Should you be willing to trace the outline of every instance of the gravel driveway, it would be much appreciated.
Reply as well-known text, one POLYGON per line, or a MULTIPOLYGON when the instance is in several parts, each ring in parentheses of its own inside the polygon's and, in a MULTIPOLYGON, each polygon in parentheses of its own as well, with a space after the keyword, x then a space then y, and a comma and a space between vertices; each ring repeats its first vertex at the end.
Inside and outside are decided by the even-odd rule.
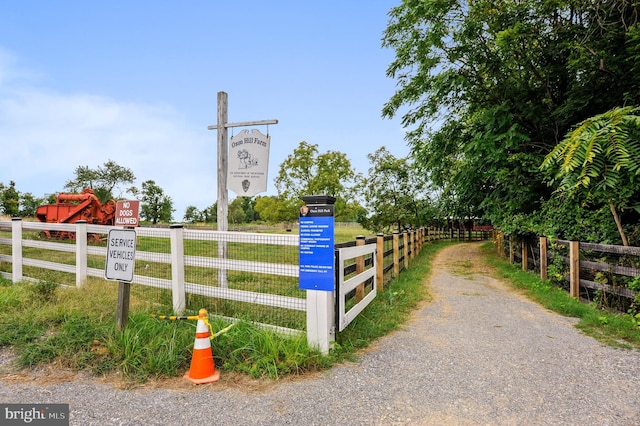
POLYGON ((45 374, 16 378, 15 374, 4 373, 0 386, 0 403, 70 403, 72 425, 438 425, 446 424, 465 425, 640 425, 640 352, 614 349, 602 345, 574 329, 575 320, 554 314, 529 301, 482 271, 478 255, 478 244, 460 244, 443 249, 435 260, 432 276, 424 281, 431 286, 434 300, 423 305, 403 329, 381 339, 355 363, 339 366, 310 378, 282 381, 270 386, 248 380, 237 382, 224 381, 208 385, 195 386, 176 383, 169 389, 150 388, 122 390, 112 384, 81 376, 50 382, 45 374))

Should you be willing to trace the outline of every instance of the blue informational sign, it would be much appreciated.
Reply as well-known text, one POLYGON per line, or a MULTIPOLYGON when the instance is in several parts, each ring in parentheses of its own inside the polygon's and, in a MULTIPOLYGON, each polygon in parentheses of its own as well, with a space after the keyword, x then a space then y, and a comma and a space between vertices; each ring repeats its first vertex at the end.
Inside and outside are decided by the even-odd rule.
POLYGON ((333 205, 311 205, 300 208, 299 227, 299 288, 306 290, 334 291, 335 284, 334 257, 334 222, 333 205))

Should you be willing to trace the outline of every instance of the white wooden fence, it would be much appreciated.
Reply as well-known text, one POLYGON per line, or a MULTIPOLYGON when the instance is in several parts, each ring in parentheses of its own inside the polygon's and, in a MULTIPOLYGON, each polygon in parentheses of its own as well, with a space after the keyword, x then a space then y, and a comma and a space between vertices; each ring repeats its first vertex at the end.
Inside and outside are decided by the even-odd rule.
MULTIPOLYGON (((180 224, 169 228, 136 228, 136 235, 170 239, 171 253, 136 251, 136 260, 171 264, 171 280, 135 274, 132 283, 172 291, 173 310, 178 314, 185 310, 186 293, 306 312, 307 338, 310 345, 317 347, 326 354, 335 339, 336 324, 335 307, 335 296, 334 292, 306 290, 306 298, 301 298, 204 285, 185 282, 185 266, 192 266, 294 277, 298 277, 298 265, 184 255, 184 240, 199 240, 294 246, 299 244, 298 235, 208 231, 184 229, 180 224)), ((11 238, 0 238, 0 245, 11 245, 11 255, 0 254, 0 261, 12 264, 11 273, 0 271, 0 275, 15 282, 36 280, 23 274, 23 265, 74 274, 76 286, 82 286, 88 277, 104 278, 105 270, 87 267, 87 255, 107 256, 107 247, 87 245, 87 234, 108 234, 111 226, 93 225, 81 222, 74 224, 61 224, 32 222, 15 219, 11 221, 0 221, 0 231, 11 231, 11 238), (46 260, 32 259, 23 256, 23 246, 58 251, 75 252, 75 265, 63 264, 46 260), (29 239, 23 239, 23 231, 41 231, 45 230, 75 232, 75 244, 29 239)), ((341 262, 336 267, 343 272, 345 260, 369 253, 374 253, 377 248, 373 245, 356 249, 339 249, 341 262)), ((354 318, 375 295, 375 290, 367 296, 366 303, 359 304, 347 313, 343 312, 344 306, 340 304, 340 331, 354 318)), ((376 270, 375 266, 353 277, 345 284, 338 283, 337 287, 345 289, 369 279, 376 270)), ((299 334, 303 331, 266 324, 260 325, 288 334, 299 334)), ((344 281, 344 273, 339 273, 339 279, 344 281)))
POLYGON ((338 301, 337 306, 338 310, 337 315, 337 320, 338 332, 344 330, 377 295, 376 258, 376 245, 371 244, 345 248, 341 248, 337 250, 337 266, 338 276, 336 294, 338 301), (345 279, 345 262, 355 258, 361 258, 370 254, 372 260, 371 267, 363 271, 348 279, 345 279), (345 299, 346 295, 364 284, 369 280, 372 282, 372 288, 370 292, 347 310, 345 299))

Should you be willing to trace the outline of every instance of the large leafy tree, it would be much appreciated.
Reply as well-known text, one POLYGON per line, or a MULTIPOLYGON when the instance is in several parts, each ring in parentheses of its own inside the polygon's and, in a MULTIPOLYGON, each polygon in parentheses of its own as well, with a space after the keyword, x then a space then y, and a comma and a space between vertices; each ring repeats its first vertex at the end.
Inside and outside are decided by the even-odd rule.
POLYGON ((368 229, 378 232, 387 232, 393 228, 399 231, 424 225, 432 215, 432 211, 425 211, 425 206, 429 204, 426 192, 426 182, 423 176, 414 169, 410 160, 406 158, 396 158, 383 146, 374 153, 367 156, 371 165, 368 171, 368 175, 363 178, 359 188, 364 198, 366 207, 359 219, 359 223, 368 229))
POLYGON ((255 221, 258 215, 255 209, 256 200, 251 197, 237 197, 229 204, 229 219, 233 224, 242 223, 249 223, 255 221))
POLYGON ((296 220, 298 216, 298 206, 300 205, 300 201, 293 198, 286 198, 282 196, 259 196, 255 198, 254 210, 261 220, 274 224, 282 222, 291 222, 296 220))
POLYGON ((186 207, 185 212, 183 218, 186 222, 193 223, 202 222, 203 220, 203 212, 199 211, 197 207, 192 205, 190 205, 186 207))
POLYGON ((141 203, 140 215, 143 220, 147 220, 155 224, 159 222, 170 222, 172 219, 172 214, 174 210, 172 198, 165 194, 163 189, 156 184, 154 180, 148 180, 142 183, 140 191, 134 187, 128 189, 132 194, 140 199, 141 203))
POLYGON ((472 2, 456 0, 406 0, 390 11, 390 20, 383 39, 383 46, 394 49, 396 56, 387 71, 388 76, 397 80, 398 89, 383 108, 383 116, 392 117, 403 111, 402 122, 408 128, 407 139, 415 157, 435 184, 461 209, 489 217, 499 224, 518 214, 530 214, 552 195, 539 172, 540 163, 575 123, 624 103, 638 103, 640 75, 637 71, 639 54, 638 5, 628 1, 518 0, 480 0, 472 2))
POLYGON ((78 166, 75 170, 75 179, 69 180, 65 185, 65 189, 75 192, 80 192, 85 188, 89 188, 93 189, 97 197, 103 202, 121 195, 113 193, 116 188, 122 188, 127 185, 134 184, 135 177, 131 169, 119 165, 112 160, 108 160, 104 165, 93 168, 86 166, 78 166))
POLYGON ((542 165, 542 169, 554 171, 559 194, 567 193, 585 204, 605 205, 609 207, 624 245, 628 245, 628 240, 623 229, 619 211, 631 208, 640 209, 640 108, 636 107, 619 108, 597 115, 582 122, 559 144, 547 156, 542 165))
POLYGON ((20 214, 21 217, 27 217, 34 216, 38 206, 42 205, 47 203, 47 199, 34 197, 32 193, 21 193, 20 196, 20 207, 21 205, 20 214))
POLYGON ((318 145, 302 141, 292 154, 287 157, 280 166, 279 172, 275 180, 275 185, 278 192, 278 201, 290 208, 290 214, 283 220, 296 220, 298 213, 296 206, 302 205, 301 197, 309 195, 328 195, 336 197, 335 213, 337 220, 354 206, 349 207, 347 202, 350 198, 357 175, 345 154, 337 151, 328 151, 324 153, 319 153, 318 145))

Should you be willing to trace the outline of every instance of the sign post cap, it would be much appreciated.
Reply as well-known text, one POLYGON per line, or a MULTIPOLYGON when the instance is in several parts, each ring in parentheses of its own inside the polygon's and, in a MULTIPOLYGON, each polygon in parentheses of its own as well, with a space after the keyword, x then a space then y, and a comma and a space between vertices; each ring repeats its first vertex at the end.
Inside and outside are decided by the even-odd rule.
POLYGON ((311 195, 307 196, 303 196, 301 197, 304 202, 309 205, 317 205, 322 204, 327 205, 327 204, 331 205, 335 204, 336 198, 332 196, 326 195, 311 195))

